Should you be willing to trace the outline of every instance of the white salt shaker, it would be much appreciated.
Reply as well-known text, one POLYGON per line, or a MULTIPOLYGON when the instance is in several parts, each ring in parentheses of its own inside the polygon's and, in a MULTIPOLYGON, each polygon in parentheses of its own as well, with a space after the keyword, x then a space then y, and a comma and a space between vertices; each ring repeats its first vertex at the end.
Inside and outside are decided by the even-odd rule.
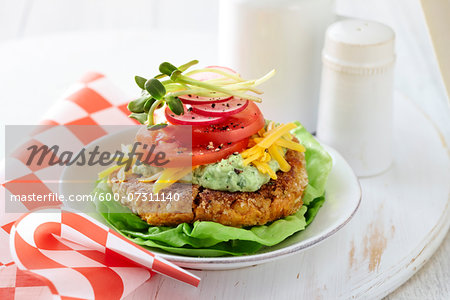
POLYGON ((382 172, 389 168, 392 161, 393 84, 393 70, 395 59, 395 53, 394 49, 395 35, 391 28, 380 23, 369 21, 351 19, 337 22, 331 25, 327 30, 322 57, 323 64, 317 132, 318 138, 338 150, 347 160, 358 176, 371 176, 382 172))

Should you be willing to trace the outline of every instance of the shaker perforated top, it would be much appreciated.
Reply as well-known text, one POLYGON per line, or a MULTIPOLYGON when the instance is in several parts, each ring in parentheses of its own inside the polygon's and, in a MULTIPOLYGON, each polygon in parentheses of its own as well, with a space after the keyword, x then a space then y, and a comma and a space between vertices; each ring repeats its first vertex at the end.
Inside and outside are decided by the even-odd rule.
POLYGON ((394 47, 395 35, 391 28, 378 22, 351 19, 337 22, 330 26, 327 31, 323 55, 324 60, 328 60, 335 63, 342 65, 369 67, 377 67, 383 65, 392 63, 395 59, 394 47))

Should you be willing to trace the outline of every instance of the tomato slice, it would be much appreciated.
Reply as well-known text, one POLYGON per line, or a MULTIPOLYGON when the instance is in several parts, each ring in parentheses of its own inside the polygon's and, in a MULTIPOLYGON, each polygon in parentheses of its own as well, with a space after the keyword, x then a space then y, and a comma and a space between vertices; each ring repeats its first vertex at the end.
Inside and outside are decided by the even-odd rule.
POLYGON ((170 125, 166 127, 156 130, 149 130, 144 126, 140 128, 135 137, 137 155, 141 155, 139 160, 149 165, 160 167, 177 167, 190 166, 191 164, 192 140, 190 135, 191 131, 189 126, 174 126, 170 125))
POLYGON ((217 162, 236 152, 239 153, 247 148, 249 139, 245 138, 234 143, 230 142, 226 143, 212 143, 208 142, 190 147, 190 136, 185 132, 191 128, 187 126, 167 126, 166 128, 152 131, 144 127, 139 130, 134 140, 139 143, 136 148, 137 153, 142 153, 142 157, 141 161, 152 166, 157 166, 165 168, 183 167, 203 165, 217 162), (157 155, 160 155, 164 152, 164 158, 160 159, 156 159, 157 155))
POLYGON ((250 100, 248 106, 242 111, 231 116, 227 117, 225 121, 217 124, 211 124, 207 126, 192 126, 192 142, 194 145, 212 142, 215 143, 223 143, 223 144, 236 142, 249 137, 259 131, 265 124, 265 120, 261 112, 255 103, 250 100))
POLYGON ((240 153, 247 148, 249 139, 246 138, 234 143, 217 144, 212 147, 208 147, 208 145, 197 146, 193 150, 192 162, 192 166, 202 165, 214 163, 226 158, 234 153, 240 153))
POLYGON ((238 113, 244 110, 248 106, 249 100, 242 99, 234 97, 228 101, 220 103, 204 104, 196 105, 192 105, 192 111, 199 114, 212 117, 217 117, 230 116, 234 114, 238 113))

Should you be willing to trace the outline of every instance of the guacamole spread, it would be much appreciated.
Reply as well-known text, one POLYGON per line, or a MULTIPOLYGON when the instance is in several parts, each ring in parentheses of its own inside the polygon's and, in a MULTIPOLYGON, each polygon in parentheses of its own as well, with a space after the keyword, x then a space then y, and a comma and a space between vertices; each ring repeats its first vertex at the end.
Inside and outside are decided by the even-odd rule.
MULTIPOLYGON (((206 188, 217 190, 235 192, 253 192, 259 190, 261 186, 270 181, 270 175, 259 172, 257 168, 251 165, 243 166, 243 157, 238 153, 237 155, 231 155, 227 158, 216 163, 200 166, 197 168, 190 174, 182 179, 182 181, 188 181, 206 188)), ((149 177, 162 170, 159 168, 142 164, 133 166, 133 173, 139 174, 145 177, 149 177)), ((267 163, 275 172, 279 170, 278 161, 272 160, 267 163)))

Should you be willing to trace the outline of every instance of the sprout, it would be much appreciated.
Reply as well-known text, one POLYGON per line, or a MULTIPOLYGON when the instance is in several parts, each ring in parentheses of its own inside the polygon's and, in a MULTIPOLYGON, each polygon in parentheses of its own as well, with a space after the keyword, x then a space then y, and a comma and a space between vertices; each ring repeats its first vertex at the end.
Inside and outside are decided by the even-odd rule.
POLYGON ((152 78, 148 80, 147 80, 145 84, 145 88, 149 94, 153 96, 156 99, 160 100, 165 96, 166 92, 166 90, 164 86, 158 79, 152 78))
POLYGON ((139 76, 135 76, 135 81, 138 86, 143 90, 145 89, 145 83, 147 80, 148 79, 139 76))
POLYGON ((179 96, 190 94, 199 96, 210 97, 214 97, 233 96, 257 102, 262 102, 261 98, 248 94, 248 92, 252 92, 256 94, 263 94, 255 87, 265 82, 275 74, 275 69, 258 79, 252 80, 245 80, 241 78, 239 74, 235 74, 213 67, 193 70, 185 73, 189 68, 198 63, 198 60, 193 60, 189 62, 178 67, 178 68, 169 62, 164 62, 160 64, 159 69, 161 73, 149 79, 139 76, 135 76, 136 84, 143 90, 142 97, 132 101, 128 104, 128 108, 132 113, 129 117, 137 120, 141 123, 147 125, 149 129, 159 128, 162 124, 154 125, 154 114, 155 110, 162 107, 166 104, 173 113, 180 115, 184 113, 184 106, 179 96), (224 77, 203 81, 196 80, 190 76, 204 72, 215 73, 224 77), (158 80, 165 77, 170 78, 162 81, 158 80))

